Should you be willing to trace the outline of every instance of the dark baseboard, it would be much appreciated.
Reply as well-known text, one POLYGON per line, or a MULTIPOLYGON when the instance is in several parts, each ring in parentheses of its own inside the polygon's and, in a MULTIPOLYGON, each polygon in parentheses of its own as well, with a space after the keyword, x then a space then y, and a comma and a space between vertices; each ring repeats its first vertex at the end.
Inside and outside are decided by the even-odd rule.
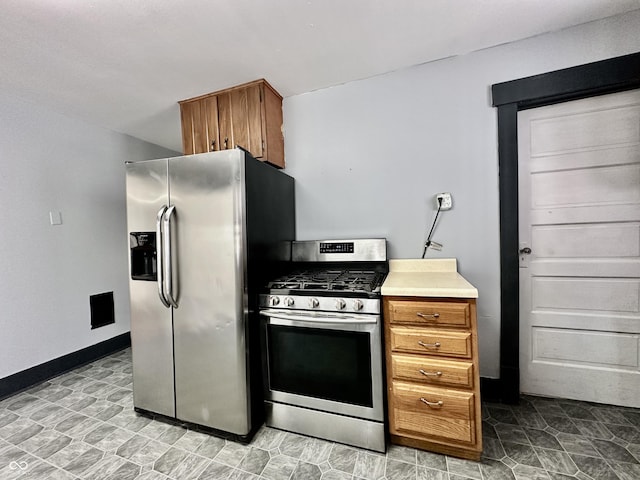
POLYGON ((71 353, 1 379, 0 380, 0 400, 17 393, 37 384, 83 365, 130 346, 132 341, 128 332, 99 343, 71 353))
POLYGON ((501 387, 501 402, 514 405, 519 403, 520 399, 520 377, 519 366, 516 364, 515 366, 501 365, 500 373, 501 387))
POLYGON ((484 377, 480 377, 480 381, 481 399, 488 402, 499 403, 501 399, 501 383, 500 379, 490 378, 484 377))
POLYGON ((482 401, 486 401, 495 403, 514 404, 519 404, 519 393, 517 387, 515 390, 513 387, 512 379, 510 380, 480 377, 480 383, 481 395, 482 401))

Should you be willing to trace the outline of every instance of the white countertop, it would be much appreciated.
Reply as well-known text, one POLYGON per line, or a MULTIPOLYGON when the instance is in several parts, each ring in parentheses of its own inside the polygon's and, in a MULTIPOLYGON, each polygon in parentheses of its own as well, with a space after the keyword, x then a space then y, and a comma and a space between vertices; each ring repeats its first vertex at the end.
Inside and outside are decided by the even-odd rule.
POLYGON ((381 288, 382 295, 389 296, 451 297, 449 298, 478 298, 478 290, 457 272, 457 259, 391 259, 389 263, 389 272, 381 288))

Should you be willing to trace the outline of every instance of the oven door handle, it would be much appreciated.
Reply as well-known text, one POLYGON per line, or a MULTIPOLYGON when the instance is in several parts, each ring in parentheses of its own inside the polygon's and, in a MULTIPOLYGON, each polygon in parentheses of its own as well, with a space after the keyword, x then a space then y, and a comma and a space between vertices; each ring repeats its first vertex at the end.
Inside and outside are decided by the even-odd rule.
POLYGON ((271 310, 261 310, 259 313, 264 316, 281 320, 296 321, 300 321, 319 324, 353 324, 357 325, 370 324, 376 324, 378 316, 372 315, 374 316, 358 315, 359 316, 330 314, 324 315, 298 315, 271 310))

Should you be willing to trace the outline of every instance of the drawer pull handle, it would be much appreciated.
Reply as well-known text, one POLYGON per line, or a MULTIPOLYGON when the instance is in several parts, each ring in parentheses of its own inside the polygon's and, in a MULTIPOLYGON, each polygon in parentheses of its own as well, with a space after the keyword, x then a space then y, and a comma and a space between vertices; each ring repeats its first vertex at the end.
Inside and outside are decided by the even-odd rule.
POLYGON ((422 397, 421 396, 420 401, 423 403, 433 408, 436 407, 442 407, 444 403, 442 400, 440 400, 436 402, 431 402, 422 397))
POLYGON ((441 371, 431 372, 427 372, 422 369, 419 370, 419 371, 422 375, 427 376, 438 376, 438 377, 442 376, 442 372, 441 371))
POLYGON ((436 312, 437 313, 429 314, 425 314, 421 312, 417 312, 416 315, 419 317, 426 319, 438 319, 440 316, 440 314, 436 312))
POLYGON ((440 342, 430 343, 425 343, 421 341, 418 341, 418 344, 423 347, 426 348, 440 348, 441 344, 440 342))

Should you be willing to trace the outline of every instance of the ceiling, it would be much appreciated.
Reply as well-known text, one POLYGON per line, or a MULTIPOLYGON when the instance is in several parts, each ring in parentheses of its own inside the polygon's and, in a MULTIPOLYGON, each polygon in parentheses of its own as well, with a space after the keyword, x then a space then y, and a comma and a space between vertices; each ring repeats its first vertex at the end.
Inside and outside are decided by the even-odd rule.
POLYGON ((640 8, 640 0, 203 0, 3 0, 0 21, 0 90, 42 105, 46 108, 180 151, 181 141, 177 101, 264 77, 285 97, 331 86, 576 25, 640 8))

